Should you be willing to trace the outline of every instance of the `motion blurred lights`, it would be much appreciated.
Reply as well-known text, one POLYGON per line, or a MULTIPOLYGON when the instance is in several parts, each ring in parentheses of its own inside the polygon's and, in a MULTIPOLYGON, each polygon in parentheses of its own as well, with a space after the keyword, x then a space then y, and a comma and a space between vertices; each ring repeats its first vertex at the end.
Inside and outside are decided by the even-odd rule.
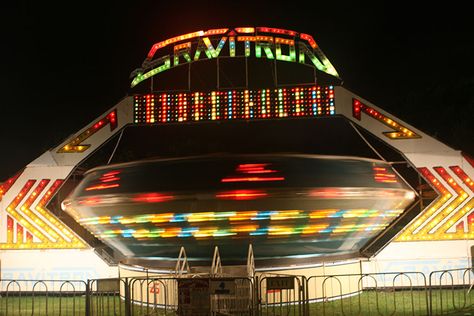
POLYGON ((336 209, 310 211, 298 210, 245 211, 206 212, 184 213, 168 213, 146 214, 134 216, 111 216, 83 218, 78 220, 81 224, 87 227, 99 238, 134 238, 139 239, 162 238, 211 238, 232 236, 236 238, 254 236, 275 236, 302 235, 302 237, 309 237, 317 235, 324 235, 328 238, 362 238, 366 236, 367 232, 383 230, 393 218, 399 216, 404 210, 336 209), (344 218, 337 225, 331 218, 344 218), (359 218, 370 218, 370 220, 360 224, 359 218), (173 223, 184 223, 184 226, 168 226, 173 223), (354 235, 354 233, 361 233, 361 235, 354 235))
POLYGON ((390 171, 385 167, 373 167, 374 173, 374 179, 376 182, 385 183, 396 183, 397 181, 395 174, 390 171))
POLYGON ((215 195, 218 199, 239 200, 252 200, 254 199, 266 197, 267 195, 268 194, 261 190, 233 190, 235 191, 230 191, 222 192, 215 195))
POLYGON ((275 173, 278 171, 271 169, 267 168, 272 164, 266 163, 260 163, 258 164, 239 164, 236 169, 237 174, 233 176, 222 178, 221 182, 225 183, 234 182, 263 182, 284 181, 286 177, 275 175, 267 175, 270 173, 275 173))

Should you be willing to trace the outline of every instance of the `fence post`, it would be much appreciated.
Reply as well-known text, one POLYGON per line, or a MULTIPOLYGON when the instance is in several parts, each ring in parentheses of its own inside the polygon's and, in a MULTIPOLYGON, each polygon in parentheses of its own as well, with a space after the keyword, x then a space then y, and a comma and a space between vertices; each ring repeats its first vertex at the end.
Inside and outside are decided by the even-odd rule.
POLYGON ((85 295, 85 314, 86 316, 90 316, 91 315, 90 310, 90 301, 91 303, 90 297, 91 293, 90 284, 90 280, 88 279, 86 284, 85 295))
POLYGON ((429 275, 429 283, 428 290, 429 288, 428 303, 429 303, 428 308, 428 315, 433 315, 433 308, 432 303, 433 305, 432 290, 432 276, 433 272, 432 271, 429 275))
POLYGON ((302 276, 302 282, 303 300, 304 304, 303 305, 303 312, 305 316, 309 316, 309 304, 308 283, 308 279, 304 276, 302 276))
POLYGON ((254 309, 253 315, 258 316, 260 315, 260 300, 259 281, 259 277, 255 275, 253 279, 254 281, 254 294, 253 311, 254 309))
POLYGON ((125 316, 130 316, 132 315, 131 310, 131 303, 130 288, 130 284, 128 280, 128 278, 125 278, 124 292, 125 308, 125 316))

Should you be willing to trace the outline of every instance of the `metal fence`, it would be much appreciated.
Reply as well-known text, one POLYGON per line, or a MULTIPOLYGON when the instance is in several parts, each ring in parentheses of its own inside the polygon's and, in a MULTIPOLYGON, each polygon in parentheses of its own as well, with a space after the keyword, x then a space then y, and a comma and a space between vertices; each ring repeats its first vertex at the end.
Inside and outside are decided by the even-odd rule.
POLYGON ((452 315, 453 313, 458 313, 474 311, 474 293, 472 289, 474 285, 474 274, 472 268, 467 268, 463 269, 459 269, 435 271, 431 272, 429 276, 429 284, 430 302, 429 311, 431 315, 452 315))
POLYGON ((0 280, 0 315, 85 315, 87 287, 87 283, 82 281, 66 280, 6 280, 0 280))
POLYGON ((274 275, 270 276, 264 276, 259 278, 257 283, 258 303, 258 315, 286 315, 290 316, 303 315, 307 315, 307 302, 305 294, 306 280, 305 276, 281 275, 274 275))
POLYGON ((220 315, 259 316, 366 315, 467 315, 474 310, 474 294, 472 290, 474 282, 474 274, 472 269, 456 269, 431 272, 428 277, 418 272, 355 274, 316 276, 309 277, 290 275, 258 275, 253 278, 237 277, 211 277, 202 275, 175 277, 168 275, 160 276, 111 279, 99 279, 84 281, 58 280, 0 280, 0 315, 74 315, 99 316, 118 315, 129 316, 162 315, 220 315))
POLYGON ((427 315, 428 305, 428 290, 424 274, 416 272, 406 272, 402 273, 388 273, 354 274, 323 276, 313 276, 308 279, 306 293, 309 305, 309 315, 427 315))
POLYGON ((114 315, 126 315, 125 312, 126 309, 125 302, 129 301, 121 298, 121 287, 126 285, 126 280, 115 278, 109 278, 105 279, 100 279, 88 280, 87 285, 87 294, 85 298, 85 315, 103 316, 114 315))

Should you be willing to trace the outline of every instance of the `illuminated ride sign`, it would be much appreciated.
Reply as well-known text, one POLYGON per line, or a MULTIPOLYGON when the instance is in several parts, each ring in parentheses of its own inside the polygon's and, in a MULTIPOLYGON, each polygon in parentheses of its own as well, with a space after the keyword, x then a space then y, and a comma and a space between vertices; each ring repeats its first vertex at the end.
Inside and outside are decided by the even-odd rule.
MULTIPOLYGON (((209 92, 156 93, 134 96, 134 122, 139 124, 158 123, 164 123, 245 119, 270 119, 292 117, 318 117, 335 115, 334 86, 323 87, 319 86, 283 88, 278 89, 213 91, 209 92)), ((73 143, 67 148, 74 149, 73 143)))
POLYGON ((143 63, 142 67, 131 73, 132 79, 131 87, 135 86, 141 82, 169 69, 184 64, 206 59, 215 59, 221 57, 247 57, 264 58, 288 62, 295 62, 311 66, 334 77, 339 78, 337 71, 319 48, 313 37, 307 34, 282 29, 263 27, 239 27, 232 29, 224 28, 190 33, 171 38, 153 45, 143 63))

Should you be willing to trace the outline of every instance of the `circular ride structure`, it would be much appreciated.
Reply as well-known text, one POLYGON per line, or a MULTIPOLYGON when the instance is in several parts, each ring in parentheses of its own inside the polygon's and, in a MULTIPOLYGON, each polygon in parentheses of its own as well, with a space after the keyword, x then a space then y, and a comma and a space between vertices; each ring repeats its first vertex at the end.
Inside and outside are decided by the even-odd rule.
MULTIPOLYGON (((90 171, 62 206, 78 223, 128 259, 175 260, 180 247, 184 247, 189 260, 207 263, 216 245, 225 263, 242 264, 247 262, 248 245, 252 245, 257 265, 280 266, 289 262, 305 262, 317 259, 357 257, 361 248, 387 227, 414 202, 416 194, 396 173, 389 164, 372 156, 327 156, 338 152, 333 149, 315 150, 309 146, 294 145, 290 150, 285 141, 275 141, 270 147, 268 141, 247 137, 248 144, 225 138, 203 141, 184 136, 185 140, 169 140, 169 146, 156 145, 138 161, 99 167, 90 171), (193 148, 192 144, 206 147, 213 144, 208 150, 193 148), (166 146, 175 148, 173 153, 167 153, 166 146)), ((134 121, 139 125, 193 124, 195 134, 205 124, 214 133, 222 133, 226 124, 243 121, 248 124, 229 128, 236 134, 248 128, 256 121, 261 125, 252 128, 259 134, 267 132, 272 123, 275 136, 284 132, 286 120, 296 125, 301 120, 330 118, 335 115, 334 87, 315 85, 321 77, 332 82, 341 82, 338 73, 310 35, 287 30, 264 27, 237 27, 195 32, 172 38, 153 45, 141 67, 132 72, 131 88, 151 90, 134 97, 134 121), (240 60, 240 69, 224 64, 230 61, 234 67, 240 60), (202 91, 190 93, 197 84, 202 91), (281 82, 298 82, 289 86, 281 82), (230 81, 232 90, 224 88, 230 81), (244 75, 238 79, 239 70, 244 75)), ((174 125, 168 129, 175 131, 181 127, 174 125)), ((320 138, 317 144, 328 141, 320 138)), ((344 153, 354 155, 351 149, 344 153)))
POLYGON ((80 223, 106 243, 114 247, 128 257, 148 257, 175 260, 178 245, 184 246, 190 259, 207 261, 214 246, 218 246, 222 257, 229 261, 242 264, 251 243, 257 260, 276 261, 291 258, 306 258, 329 255, 341 255, 353 253, 383 230, 413 202, 415 194, 393 171, 386 162, 356 158, 269 154, 263 155, 219 155, 137 162, 99 167, 88 172, 69 198, 63 202, 63 207, 80 223))
POLYGON ((144 266, 155 266, 158 261, 171 268, 184 245, 189 261, 209 263, 216 245, 224 263, 242 263, 251 244, 256 265, 261 268, 304 265, 353 258, 371 260, 356 267, 365 271, 410 271, 425 268, 428 261, 432 270, 448 267, 466 266, 473 237, 474 163, 471 158, 447 146, 341 86, 341 77, 310 34, 268 27, 236 27, 199 31, 174 37, 154 44, 140 67, 131 73, 131 94, 58 146, 47 151, 0 186, 0 252, 3 266, 15 280, 25 271, 38 274, 44 271, 82 271, 83 275, 110 276, 108 267, 119 262, 138 263, 144 266), (37 262, 24 259, 34 254, 37 262))

